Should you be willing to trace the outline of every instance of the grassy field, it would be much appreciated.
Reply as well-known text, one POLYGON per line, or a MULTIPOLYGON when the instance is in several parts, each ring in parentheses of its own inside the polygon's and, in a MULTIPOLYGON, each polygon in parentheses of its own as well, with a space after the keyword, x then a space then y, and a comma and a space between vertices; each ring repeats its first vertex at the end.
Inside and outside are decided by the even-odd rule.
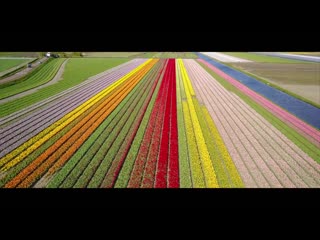
MULTIPOLYGON (((28 57, 35 58, 44 57, 47 52, 0 52, 0 57, 28 57)), ((81 52, 51 52, 53 55, 53 53, 57 54, 61 57, 69 58, 70 57, 81 57, 81 52)))
POLYGON ((28 62, 30 60, 26 59, 0 59, 0 72, 5 71, 12 68, 24 63, 28 62))
POLYGON ((58 58, 60 59, 54 59, 51 61, 47 62, 40 67, 42 68, 37 71, 32 72, 32 73, 23 79, 25 80, 15 84, 4 86, 6 84, 0 85, 0 99, 6 98, 14 95, 28 90, 36 87, 46 83, 52 79, 55 75, 64 61, 66 59, 62 58, 58 58))
POLYGON ((287 52, 285 53, 292 54, 300 55, 315 56, 320 56, 320 52, 287 52))
POLYGON ((228 65, 237 69, 255 78, 295 97, 311 104, 317 107, 320 107, 320 64, 318 63, 311 64, 307 63, 299 64, 292 64, 265 63, 228 63, 228 65))
MULTIPOLYGON (((81 56, 80 52, 55 52, 53 53, 60 55, 58 56, 68 58, 77 57, 81 57, 81 56)), ((43 53, 43 55, 45 54, 47 53, 43 53)))
POLYGON ((295 60, 287 59, 276 57, 266 56, 253 53, 241 52, 224 52, 224 54, 227 54, 231 56, 237 57, 248 60, 256 62, 271 63, 306 63, 305 61, 301 61, 295 60))
MULTIPOLYGON (((85 57, 89 57, 88 58, 92 57, 103 58, 190 58, 194 59, 198 58, 196 54, 191 52, 82 52, 84 53, 78 52, 51 52, 57 54, 59 54, 61 58, 62 57, 71 58, 75 58, 82 57, 82 53, 84 58, 85 57)), ((43 56, 47 53, 45 52, 0 52, 0 57, 38 57, 43 56)))
POLYGON ((141 53, 135 56, 138 58, 152 58, 158 53, 156 52, 143 52, 141 53))
POLYGON ((63 79, 58 82, 57 83, 42 89, 34 93, 7 103, 0 105, 0 117, 2 117, 24 108, 42 100, 54 95, 78 84, 90 77, 108 69, 128 61, 130 59, 124 58, 115 58, 111 59, 105 58, 74 58, 69 60, 65 67, 65 71, 62 77, 63 79))
POLYGON ((38 58, 40 55, 40 53, 38 52, 0 52, 0 57, 23 57, 38 58))
POLYGON ((139 52, 85 52, 85 57, 132 57, 138 54, 142 54, 139 52))

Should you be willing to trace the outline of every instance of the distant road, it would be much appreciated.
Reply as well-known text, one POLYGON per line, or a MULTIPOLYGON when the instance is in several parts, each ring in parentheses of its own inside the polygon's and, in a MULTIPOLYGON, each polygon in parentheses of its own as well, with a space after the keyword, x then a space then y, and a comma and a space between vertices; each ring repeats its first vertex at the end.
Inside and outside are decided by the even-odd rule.
POLYGON ((291 54, 282 53, 272 52, 255 52, 253 53, 259 54, 271 56, 284 58, 298 60, 307 61, 316 62, 320 62, 320 57, 316 56, 299 55, 291 54))

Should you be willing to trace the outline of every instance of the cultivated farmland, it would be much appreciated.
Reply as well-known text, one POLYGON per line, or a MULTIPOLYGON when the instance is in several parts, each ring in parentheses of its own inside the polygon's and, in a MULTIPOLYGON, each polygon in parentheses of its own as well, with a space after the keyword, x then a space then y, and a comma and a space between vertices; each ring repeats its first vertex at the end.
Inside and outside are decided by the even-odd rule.
MULTIPOLYGON (((272 87, 266 88, 267 96, 262 95, 263 87, 255 88, 254 79, 238 75, 226 66, 200 53, 119 53, 101 53, 95 58, 59 58, 46 62, 42 68, 27 79, 2 89, 0 95, 3 99, 17 97, 0 105, 0 188, 316 188, 320 187, 320 132, 317 124, 320 117, 320 109, 288 95, 278 94, 272 87), (40 89, 25 96, 18 95, 35 88, 40 89), (289 100, 293 104, 295 108, 286 107, 289 100), (54 83, 47 85, 52 79, 56 79, 54 83)), ((225 58, 220 54, 215 54, 211 57, 225 58)))
POLYGON ((15 58, 5 59, 0 58, 0 73, 4 71, 20 65, 24 63, 28 62, 28 59, 23 59, 19 58, 13 59, 15 58))

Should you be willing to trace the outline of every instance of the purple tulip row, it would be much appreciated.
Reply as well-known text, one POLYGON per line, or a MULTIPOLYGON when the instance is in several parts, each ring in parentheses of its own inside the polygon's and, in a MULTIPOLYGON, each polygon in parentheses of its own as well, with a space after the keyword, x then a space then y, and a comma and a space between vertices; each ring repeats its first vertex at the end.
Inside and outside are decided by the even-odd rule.
POLYGON ((3 128, 0 135, 0 157, 5 155, 52 124, 57 121, 83 103, 132 70, 142 63, 143 59, 139 61, 132 61, 131 63, 113 71, 109 71, 106 75, 100 77, 94 81, 90 81, 90 84, 86 84, 72 92, 69 93, 52 102, 44 108, 37 111, 34 111, 27 115, 22 119, 3 128))
POLYGON ((59 101, 60 98, 62 98, 70 93, 82 88, 83 87, 89 84, 93 81, 95 81, 104 76, 121 68, 134 62, 134 60, 129 62, 128 62, 115 67, 99 74, 89 78, 83 82, 75 86, 53 96, 46 98, 46 99, 34 104, 19 111, 13 113, 7 116, 0 118, 0 129, 4 129, 2 128, 6 125, 12 124, 10 123, 15 122, 20 119, 24 116, 31 113, 31 112, 40 110, 40 108, 50 108, 52 104, 56 103, 53 101, 59 101))

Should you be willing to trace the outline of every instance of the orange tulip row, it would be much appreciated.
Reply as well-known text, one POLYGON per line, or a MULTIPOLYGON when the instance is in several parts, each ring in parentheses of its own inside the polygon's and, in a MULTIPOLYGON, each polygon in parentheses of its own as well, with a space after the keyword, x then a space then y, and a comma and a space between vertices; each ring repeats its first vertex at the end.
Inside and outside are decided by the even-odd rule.
POLYGON ((45 172, 56 162, 56 164, 50 169, 50 173, 53 173, 63 165, 74 153, 101 123, 123 99, 141 79, 147 71, 149 71, 156 61, 153 61, 135 75, 131 77, 107 96, 103 104, 102 104, 83 119, 73 128, 42 154, 22 171, 13 179, 4 186, 7 187, 29 187, 37 180, 42 177, 45 172))

